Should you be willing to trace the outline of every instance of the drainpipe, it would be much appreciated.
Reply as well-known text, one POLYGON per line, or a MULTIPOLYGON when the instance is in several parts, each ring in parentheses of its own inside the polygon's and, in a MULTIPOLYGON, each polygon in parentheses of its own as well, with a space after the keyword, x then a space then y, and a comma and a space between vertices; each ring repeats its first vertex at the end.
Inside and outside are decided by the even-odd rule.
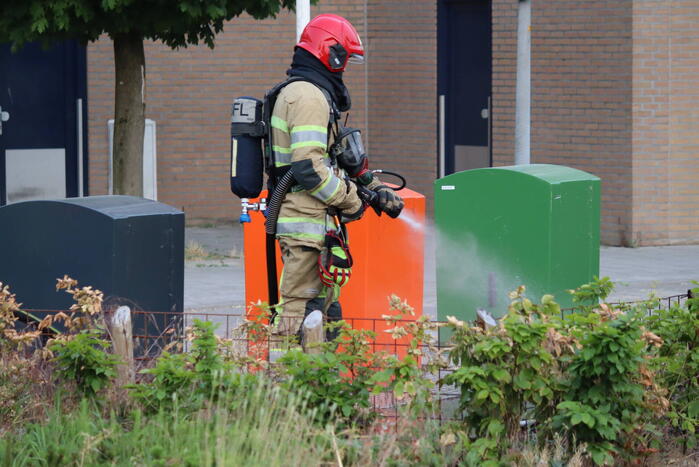
POLYGON ((531 52, 531 0, 519 0, 518 19, 517 58, 516 85, 515 135, 515 165, 530 164, 531 102, 531 66, 530 62, 531 52))
POLYGON ((301 34, 303 30, 310 20, 310 0, 296 0, 296 42, 298 42, 300 38, 301 34))

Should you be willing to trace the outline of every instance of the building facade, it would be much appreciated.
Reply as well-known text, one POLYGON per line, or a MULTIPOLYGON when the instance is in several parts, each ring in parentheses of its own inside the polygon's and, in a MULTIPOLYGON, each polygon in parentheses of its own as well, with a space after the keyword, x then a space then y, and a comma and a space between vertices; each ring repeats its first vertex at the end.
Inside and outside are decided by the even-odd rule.
MULTIPOLYGON (((699 242, 699 126, 699 2, 687 0, 531 0, 531 162, 562 164, 587 171, 602 178, 602 242, 611 245, 640 246, 699 242)), ((517 55, 518 0, 321 0, 311 14, 330 12, 346 16, 359 30, 368 56, 364 66, 349 66, 345 77, 353 99, 349 125, 362 128, 372 167, 402 172, 413 190, 426 194, 430 205, 433 182, 440 174, 477 167, 514 164, 517 55)), ((174 51, 158 43, 146 43, 146 114, 156 125, 158 200, 185 210, 189 223, 235 221, 240 201, 228 191, 230 105, 236 96, 259 96, 285 76, 295 40, 295 17, 287 12, 260 22, 244 16, 231 21, 217 38, 215 49, 199 46, 174 51)), ((86 48, 85 145, 85 190, 93 195, 109 193, 108 121, 113 115, 114 72, 111 41, 105 37, 86 48)))
MULTIPOLYGON (((146 115, 157 124, 158 200, 185 210, 189 223, 235 221, 239 212, 239 200, 229 190, 230 112, 234 98, 240 96, 262 97, 267 89, 284 79, 291 60, 295 38, 295 16, 285 11, 276 18, 258 21, 245 16, 231 21, 217 38, 214 50, 201 46, 174 51, 160 44, 146 43, 146 115)), ((348 124, 362 129, 372 167, 399 171, 407 176, 411 189, 428 194, 436 175, 436 4, 419 1, 368 1, 322 1, 311 9, 313 15, 329 11, 346 17, 356 26, 368 53, 365 65, 349 65, 344 79, 351 93, 352 103, 348 124)), ((106 194, 109 184, 107 122, 113 115, 114 74, 111 41, 105 37, 87 48, 90 151, 90 185, 92 194, 106 194)))
MULTIPOLYGON (((602 215, 601 238, 603 244, 632 246, 699 243, 699 184, 693 181, 699 174, 699 41, 699 3, 691 1, 604 0, 584 1, 554 0, 533 0, 531 26, 531 162, 563 164, 591 172, 602 179, 602 215)), ((493 165, 513 164, 517 0, 493 0, 493 165)))

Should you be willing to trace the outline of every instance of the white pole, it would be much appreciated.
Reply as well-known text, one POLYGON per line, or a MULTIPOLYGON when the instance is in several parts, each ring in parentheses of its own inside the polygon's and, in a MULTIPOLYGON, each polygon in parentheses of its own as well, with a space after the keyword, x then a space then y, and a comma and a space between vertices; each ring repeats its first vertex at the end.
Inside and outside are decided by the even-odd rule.
POLYGON ((445 164, 446 160, 445 145, 445 95, 439 95, 439 164, 439 178, 445 177, 446 173, 445 164))
POLYGON ((517 56, 516 93, 515 138, 515 165, 530 164, 530 143, 531 95, 531 67, 530 63, 531 49, 531 0, 519 0, 518 25, 517 56))
POLYGON ((298 42, 300 38, 301 34, 303 30, 310 20, 310 0, 296 0, 296 41, 298 42))
POLYGON ((83 111, 82 106, 83 100, 79 97, 76 101, 77 121, 77 137, 78 169, 77 173, 78 181, 78 197, 84 197, 83 174, 84 155, 83 146, 83 111))

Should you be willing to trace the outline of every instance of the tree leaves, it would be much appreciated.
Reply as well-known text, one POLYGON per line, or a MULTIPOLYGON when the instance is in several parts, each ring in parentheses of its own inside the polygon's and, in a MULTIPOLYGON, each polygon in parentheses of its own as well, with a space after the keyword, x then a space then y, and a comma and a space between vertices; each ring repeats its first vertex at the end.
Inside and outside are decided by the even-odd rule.
POLYGON ((222 30, 226 21, 245 13, 259 19, 276 16, 282 8, 292 9, 295 2, 288 0, 181 0, 174 2, 163 0, 35 0, 21 1, 17 0, 3 7, 3 13, 0 17, 0 42, 12 42, 14 48, 33 41, 51 42, 66 39, 74 39, 84 43, 96 40, 105 33, 111 36, 116 34, 135 33, 146 39, 158 40, 173 48, 184 47, 202 42, 213 48, 215 35, 222 30))

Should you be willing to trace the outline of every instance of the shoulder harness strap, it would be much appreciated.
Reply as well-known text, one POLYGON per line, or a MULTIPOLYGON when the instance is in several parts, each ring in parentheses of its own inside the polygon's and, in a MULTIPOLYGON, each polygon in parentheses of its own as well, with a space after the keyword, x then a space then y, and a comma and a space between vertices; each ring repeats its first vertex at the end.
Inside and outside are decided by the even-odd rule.
POLYGON ((315 85, 324 95, 328 103, 330 109, 328 123, 328 135, 332 130, 333 126, 340 120, 340 113, 331 96, 327 90, 303 77, 299 76, 290 76, 284 81, 278 83, 265 93, 263 104, 263 120, 266 128, 264 140, 265 156, 265 164, 266 170, 269 176, 269 187, 271 190, 276 182, 285 173, 278 173, 272 159, 273 154, 271 136, 271 117, 278 95, 284 87, 294 82, 301 81, 305 81, 315 85))
POLYGON ((340 113, 328 91, 322 87, 300 76, 292 76, 287 79, 277 84, 272 88, 266 92, 264 97, 263 116, 264 120, 269 127, 274 106, 277 98, 282 89, 286 86, 294 82, 301 81, 305 81, 315 85, 324 95, 328 103, 330 110, 330 114, 329 121, 334 121, 339 119, 340 113))

